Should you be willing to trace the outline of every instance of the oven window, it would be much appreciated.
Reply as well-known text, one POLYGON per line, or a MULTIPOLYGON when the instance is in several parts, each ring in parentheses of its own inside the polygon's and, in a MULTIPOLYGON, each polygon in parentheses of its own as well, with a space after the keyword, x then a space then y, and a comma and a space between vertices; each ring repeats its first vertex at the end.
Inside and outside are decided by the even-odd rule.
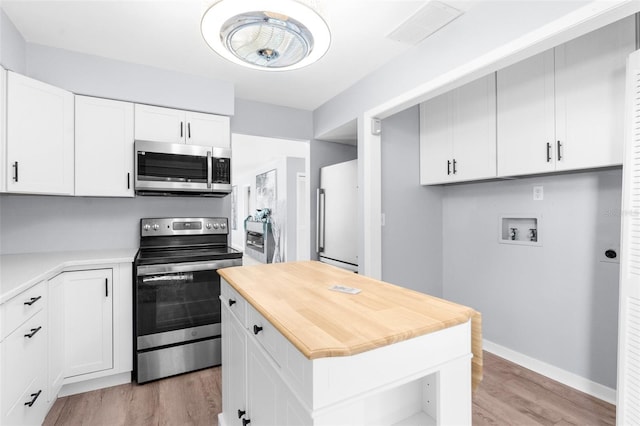
POLYGON ((164 332, 204 325, 220 323, 220 278, 215 270, 181 273, 171 273, 147 276, 137 277, 137 326, 138 336, 164 332))
POLYGON ((138 152, 138 178, 142 178, 145 180, 156 180, 180 182, 207 182, 207 173, 208 171, 207 158, 202 156, 170 154, 149 152, 138 152))

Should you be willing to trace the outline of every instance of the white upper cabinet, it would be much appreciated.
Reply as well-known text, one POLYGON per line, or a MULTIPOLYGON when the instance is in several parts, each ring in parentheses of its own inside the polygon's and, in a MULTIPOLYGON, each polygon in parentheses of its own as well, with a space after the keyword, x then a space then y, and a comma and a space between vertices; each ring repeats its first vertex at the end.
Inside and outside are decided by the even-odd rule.
POLYGON ((517 63, 497 72, 497 138, 498 176, 505 176, 549 172, 554 170, 552 153, 555 142, 554 77, 554 66, 553 51, 548 51, 517 63))
POLYGON ((434 184, 476 180, 496 177, 496 96, 495 73, 482 78, 423 103, 420 108, 421 122, 420 144, 421 184, 434 184))
POLYGON ((71 195, 74 193, 74 95, 70 92, 12 72, 8 72, 7 81, 7 125, 5 166, 7 175, 7 192, 71 195))
POLYGON ((135 104, 135 139, 171 143, 184 143, 196 145, 230 148, 230 121, 229 117, 210 114, 198 113, 139 104, 135 104))
POLYGON ((6 158, 6 101, 7 103, 6 94, 6 86, 7 72, 4 68, 0 67, 0 192, 5 192, 7 188, 6 184, 7 172, 7 166, 8 162, 6 158))
POLYGON ((618 22, 576 39, 556 48, 520 62, 497 72, 498 114, 498 176, 509 176, 620 165, 622 161, 622 111, 624 104, 624 81, 626 57, 635 49, 635 27, 633 17, 618 22))
POLYGON ((134 109, 132 103, 82 96, 75 96, 75 195, 88 196, 104 196, 134 197, 133 180, 134 109))
POLYGON ((635 50, 635 20, 631 17, 569 42, 555 49, 556 145, 558 140, 562 146, 556 148, 556 170, 567 170, 617 165, 621 165, 623 157, 623 130, 625 77, 626 61, 629 54, 635 50))

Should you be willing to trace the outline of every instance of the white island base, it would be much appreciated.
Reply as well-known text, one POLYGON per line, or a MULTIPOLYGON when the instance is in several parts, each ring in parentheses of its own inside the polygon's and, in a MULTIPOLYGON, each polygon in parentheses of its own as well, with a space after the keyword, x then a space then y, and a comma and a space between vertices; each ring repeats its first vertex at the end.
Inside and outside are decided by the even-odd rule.
POLYGON ((353 355, 308 359, 285 337, 223 280, 222 286, 223 320, 222 339, 223 411, 219 416, 220 426, 307 425, 471 425, 472 396, 471 385, 471 321, 353 355))

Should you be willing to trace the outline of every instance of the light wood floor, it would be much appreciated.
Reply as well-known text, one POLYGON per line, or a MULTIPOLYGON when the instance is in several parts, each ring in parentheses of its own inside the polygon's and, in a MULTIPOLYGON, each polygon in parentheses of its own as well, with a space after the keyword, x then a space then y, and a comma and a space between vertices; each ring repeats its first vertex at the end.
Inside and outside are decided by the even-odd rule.
MULTIPOLYGON (((45 420, 44 426, 63 425, 217 425, 217 413, 221 411, 221 385, 220 368, 217 367, 141 385, 128 384, 58 399, 45 420)), ((615 425, 615 407, 609 404, 560 384, 489 353, 484 352, 484 378, 473 398, 473 422, 474 426, 495 425, 615 425)))

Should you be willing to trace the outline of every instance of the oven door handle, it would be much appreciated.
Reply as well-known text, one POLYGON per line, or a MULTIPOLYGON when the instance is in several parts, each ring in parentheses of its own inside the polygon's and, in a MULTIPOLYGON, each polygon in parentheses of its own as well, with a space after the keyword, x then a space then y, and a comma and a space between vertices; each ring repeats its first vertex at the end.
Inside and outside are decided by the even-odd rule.
POLYGON ((144 276, 161 274, 166 273, 172 273, 189 272, 215 270, 223 268, 242 265, 242 259, 226 259, 222 260, 201 262, 175 263, 137 266, 137 276, 144 276))

